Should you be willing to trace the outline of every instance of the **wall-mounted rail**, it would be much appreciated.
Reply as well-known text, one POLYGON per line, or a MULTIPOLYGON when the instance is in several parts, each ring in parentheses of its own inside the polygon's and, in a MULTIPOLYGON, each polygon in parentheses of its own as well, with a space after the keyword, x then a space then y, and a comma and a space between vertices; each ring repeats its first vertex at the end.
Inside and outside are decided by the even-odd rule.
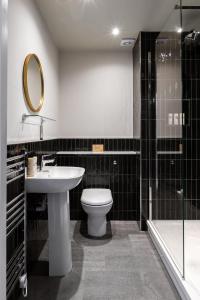
POLYGON ((22 117, 22 123, 26 123, 26 119, 27 121, 27 118, 36 117, 34 118, 39 118, 40 120, 40 124, 27 123, 27 124, 38 125, 40 125, 40 140, 43 140, 43 125, 45 121, 53 121, 55 122, 56 120, 52 118, 47 117, 36 114, 23 114, 22 117))

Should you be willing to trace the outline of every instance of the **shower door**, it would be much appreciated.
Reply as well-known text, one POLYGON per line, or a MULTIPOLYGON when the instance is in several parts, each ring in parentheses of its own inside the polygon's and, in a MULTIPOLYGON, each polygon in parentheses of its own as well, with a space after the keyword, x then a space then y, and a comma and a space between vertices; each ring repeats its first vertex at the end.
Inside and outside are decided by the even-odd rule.
POLYGON ((151 130, 151 137, 150 158, 151 162, 150 181, 150 212, 149 210, 150 219, 165 249, 168 253, 176 266, 178 271, 184 276, 184 220, 182 168, 182 127, 184 120, 184 115, 182 109, 182 85, 181 44, 181 34, 178 29, 181 26, 180 21, 180 11, 174 10, 165 26, 156 39, 155 50, 155 70, 156 78, 155 98, 152 104, 153 106, 150 112, 150 122, 155 125, 151 130))
POLYGON ((159 244, 167 253, 169 258, 173 262, 172 266, 177 269, 187 283, 186 287, 190 286, 189 290, 197 294, 196 298, 200 299, 200 183, 200 0, 181 0, 180 5, 176 5, 166 25, 157 37, 155 45, 155 92, 154 97, 149 93, 148 102, 150 103, 149 112, 149 148, 149 223, 159 244))

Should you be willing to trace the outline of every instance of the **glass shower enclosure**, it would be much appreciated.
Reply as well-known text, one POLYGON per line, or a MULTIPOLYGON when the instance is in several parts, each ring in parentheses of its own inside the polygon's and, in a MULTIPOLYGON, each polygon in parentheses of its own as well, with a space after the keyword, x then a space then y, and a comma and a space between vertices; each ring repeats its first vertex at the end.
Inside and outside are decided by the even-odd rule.
POLYGON ((200 1, 192 1, 184 0, 176 4, 167 22, 157 37, 155 47, 156 90, 153 104, 155 113, 149 116, 149 121, 155 124, 150 135, 151 141, 154 146, 150 148, 150 172, 149 189, 150 193, 149 206, 149 228, 155 242, 164 256, 164 260, 168 265, 168 269, 174 279, 180 277, 182 281, 179 288, 183 290, 183 299, 200 299, 200 182, 200 1))

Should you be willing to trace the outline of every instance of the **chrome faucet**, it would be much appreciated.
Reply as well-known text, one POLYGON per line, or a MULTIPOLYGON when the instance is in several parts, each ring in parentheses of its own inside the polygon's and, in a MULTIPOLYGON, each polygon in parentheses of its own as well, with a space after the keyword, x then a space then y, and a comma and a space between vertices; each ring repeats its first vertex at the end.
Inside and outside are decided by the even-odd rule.
POLYGON ((41 118, 40 129, 40 140, 43 140, 43 128, 44 120, 45 119, 41 118))
POLYGON ((51 156, 53 155, 51 154, 45 154, 47 155, 42 155, 41 158, 40 170, 42 171, 43 169, 47 164, 52 163, 52 164, 55 163, 55 158, 51 159, 45 159, 51 156))

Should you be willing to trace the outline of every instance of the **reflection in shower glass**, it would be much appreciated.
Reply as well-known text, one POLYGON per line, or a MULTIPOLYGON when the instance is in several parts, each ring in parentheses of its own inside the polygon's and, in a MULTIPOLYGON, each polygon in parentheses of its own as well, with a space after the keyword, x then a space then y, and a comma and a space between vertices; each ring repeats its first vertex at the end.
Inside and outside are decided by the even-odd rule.
POLYGON ((182 10, 175 9, 162 32, 158 35, 156 43, 155 59, 156 65, 156 98, 154 102, 156 115, 155 119, 156 153, 150 157, 154 157, 153 164, 155 171, 150 181, 152 192, 152 203, 150 200, 150 220, 157 232, 165 248, 168 252, 176 267, 180 272, 184 279, 194 290, 198 294, 197 299, 200 299, 200 185, 200 0, 196 1, 184 0, 182 10))
POLYGON ((156 99, 155 103, 156 107, 156 138, 157 150, 155 163, 156 173, 153 182, 152 205, 152 220, 165 246, 182 275, 183 275, 183 196, 181 173, 182 145, 182 124, 183 120, 182 107, 182 94, 181 71, 181 34, 176 32, 167 31, 159 33, 156 43, 156 52, 155 56, 156 64, 156 99))

